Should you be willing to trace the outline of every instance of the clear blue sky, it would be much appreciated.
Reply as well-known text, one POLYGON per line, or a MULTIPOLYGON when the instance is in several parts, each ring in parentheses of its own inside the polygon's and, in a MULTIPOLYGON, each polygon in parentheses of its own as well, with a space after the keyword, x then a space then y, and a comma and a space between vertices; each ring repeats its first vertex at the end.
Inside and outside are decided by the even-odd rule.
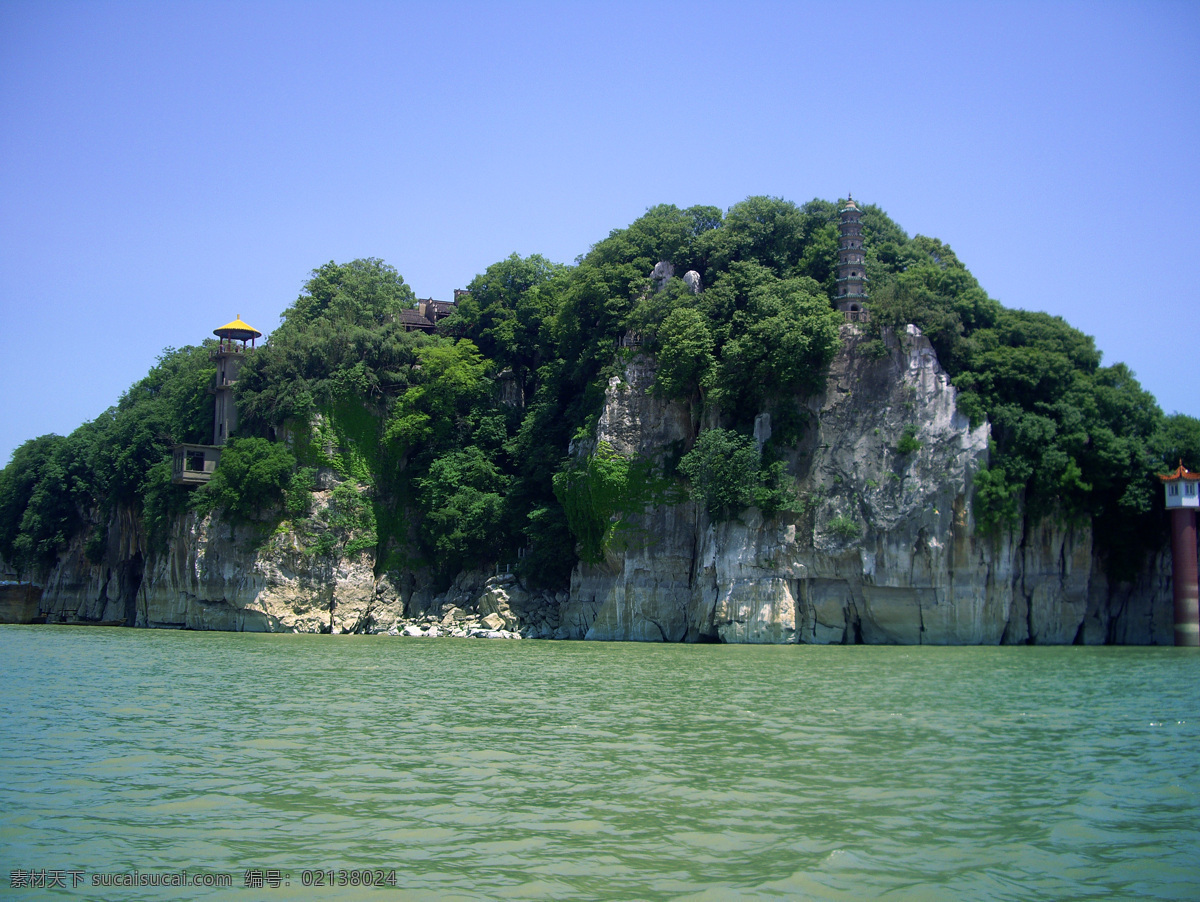
POLYGON ((512 251, 568 262, 655 203, 729 205, 766 193, 796 201, 852 195, 884 208, 907 232, 933 235, 950 244, 990 294, 1008 306, 1049 311, 1095 337, 1107 363, 1125 361, 1166 410, 1200 415, 1200 255, 1192 248, 1200 228, 1200 4, 1187 2, 1069 3, 589 3, 59 2, 0 2, 0 307, 7 378, 0 396, 0 463, 24 440, 48 432, 66 433, 111 405, 168 347, 197 343, 236 314, 268 333, 316 265, 374 255, 397 267, 418 295, 442 298, 512 251))

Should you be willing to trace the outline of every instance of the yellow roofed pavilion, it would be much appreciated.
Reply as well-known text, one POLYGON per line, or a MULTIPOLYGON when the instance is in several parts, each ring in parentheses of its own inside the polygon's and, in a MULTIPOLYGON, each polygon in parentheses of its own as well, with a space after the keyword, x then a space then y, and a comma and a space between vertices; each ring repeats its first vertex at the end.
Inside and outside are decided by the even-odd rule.
POLYGON ((263 333, 241 320, 239 313, 237 318, 233 321, 214 330, 214 334, 220 338, 230 340, 253 341, 263 333))

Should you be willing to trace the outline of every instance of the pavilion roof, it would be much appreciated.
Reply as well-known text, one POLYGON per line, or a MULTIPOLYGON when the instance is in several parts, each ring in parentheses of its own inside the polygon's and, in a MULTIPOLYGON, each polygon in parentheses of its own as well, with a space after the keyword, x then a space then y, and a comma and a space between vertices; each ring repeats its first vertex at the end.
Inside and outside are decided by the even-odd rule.
POLYGON ((224 339, 247 340, 254 338, 261 337, 261 332, 240 319, 240 313, 235 320, 214 330, 214 335, 224 339))
POLYGON ((1178 468, 1174 471, 1168 474, 1159 474, 1158 478, 1164 482, 1172 482, 1180 480, 1193 481, 1200 481, 1200 473, 1193 472, 1186 469, 1180 460, 1178 468))

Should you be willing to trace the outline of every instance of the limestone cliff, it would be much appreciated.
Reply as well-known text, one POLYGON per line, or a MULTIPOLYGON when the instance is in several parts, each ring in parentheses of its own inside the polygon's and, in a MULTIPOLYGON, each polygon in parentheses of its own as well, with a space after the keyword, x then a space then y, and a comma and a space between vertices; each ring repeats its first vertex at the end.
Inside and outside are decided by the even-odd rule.
MULTIPOLYGON (((232 524, 215 515, 186 514, 177 520, 164 546, 150 546, 136 517, 125 509, 112 514, 99 563, 88 558, 83 535, 76 538, 45 580, 39 614, 49 620, 167 628, 318 632, 389 632, 394 634, 664 641, 957 644, 1109 642, 1172 644, 1172 617, 1168 560, 1160 556, 1135 584, 1110 584, 1087 526, 1051 518, 985 537, 976 531, 972 478, 988 462, 987 425, 974 428, 956 408, 956 395, 927 340, 915 329, 886 338, 886 355, 869 354, 857 327, 848 326, 822 392, 802 400, 810 425, 787 462, 798 483, 799 510, 769 519, 750 508, 733 520, 714 524, 694 502, 655 506, 636 516, 601 565, 577 565, 568 592, 527 592, 510 574, 462 573, 446 591, 436 591, 427 572, 377 574, 370 553, 347 554, 347 536, 320 543, 285 524, 268 536, 265 524, 232 524)), ((658 456, 690 440, 692 424, 685 406, 652 397, 653 360, 639 355, 610 383, 596 436, 626 455, 658 456)), ((323 490, 314 494, 314 524, 331 502, 332 474, 323 474, 323 490)), ((770 437, 771 422, 762 415, 755 430, 760 442, 770 437)), ((31 601, 26 587, 19 612, 28 620, 31 601)))
MULTIPOLYGON (((974 474, 987 464, 988 426, 972 427, 955 406, 956 395, 927 340, 914 328, 886 339, 887 355, 867 358, 858 329, 847 325, 823 392, 806 401, 811 427, 791 456, 803 510, 767 521, 753 508, 734 521, 714 524, 692 504, 645 511, 624 548, 614 551, 602 566, 579 566, 572 580, 570 634, 592 639, 753 642, 959 644, 1114 642, 1171 644, 1171 601, 1165 561, 1160 558, 1136 586, 1110 585, 1094 549, 1090 527, 1046 519, 987 537, 976 532, 972 504, 974 474), (903 453, 905 430, 920 446, 903 453)), ((681 437, 687 424, 680 406, 651 397, 652 366, 641 358, 610 384, 598 436, 624 453, 660 453, 681 437)), ((770 424, 760 417, 757 433, 769 432, 770 424)))
MULTIPOLYGON (((107 543, 99 563, 87 558, 84 535, 76 536, 40 590, 23 586, 24 607, 15 604, 17 588, 9 592, 15 601, 0 610, 1 622, 30 622, 36 613, 49 622, 205 630, 285 632, 404 633, 411 636, 468 635, 503 638, 525 635, 547 638, 567 635, 559 631, 558 610, 567 600, 566 593, 529 593, 508 574, 461 573, 447 591, 436 594, 419 573, 374 575, 374 559, 369 553, 346 554, 347 535, 337 534, 330 550, 310 529, 298 533, 288 521, 267 537, 262 523, 231 524, 217 515, 186 514, 177 519, 164 546, 147 543, 140 522, 126 510, 117 510, 107 525, 107 543)), ((333 493, 327 490, 315 492, 312 523, 319 528, 333 493)), ((331 473, 321 480, 329 486, 331 473)))
MULTIPOLYGON (((185 514, 176 521, 164 547, 149 547, 138 521, 128 511, 118 510, 109 522, 107 547, 100 563, 94 563, 85 555, 82 536, 77 537, 47 579, 41 602, 42 613, 51 621, 119 623, 132 626, 246 631, 361 632, 385 623, 384 629, 394 626, 400 615, 399 594, 389 580, 375 580, 372 559, 368 554, 317 553, 290 530, 280 531, 263 541, 261 524, 231 525, 216 515, 185 514)), ((328 502, 328 493, 316 493, 317 508, 328 502)))

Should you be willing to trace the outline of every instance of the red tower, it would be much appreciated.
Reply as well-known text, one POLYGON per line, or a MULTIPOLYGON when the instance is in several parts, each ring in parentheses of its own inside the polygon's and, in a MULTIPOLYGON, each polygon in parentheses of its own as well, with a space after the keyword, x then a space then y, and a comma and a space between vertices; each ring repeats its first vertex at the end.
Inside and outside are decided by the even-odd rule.
POLYGON ((1200 502, 1200 474, 1189 471, 1181 463, 1175 472, 1158 477, 1163 481, 1166 495, 1166 505, 1171 521, 1172 545, 1172 569, 1174 608, 1174 637, 1176 646, 1200 647, 1200 582, 1198 578, 1196 517, 1200 502))

